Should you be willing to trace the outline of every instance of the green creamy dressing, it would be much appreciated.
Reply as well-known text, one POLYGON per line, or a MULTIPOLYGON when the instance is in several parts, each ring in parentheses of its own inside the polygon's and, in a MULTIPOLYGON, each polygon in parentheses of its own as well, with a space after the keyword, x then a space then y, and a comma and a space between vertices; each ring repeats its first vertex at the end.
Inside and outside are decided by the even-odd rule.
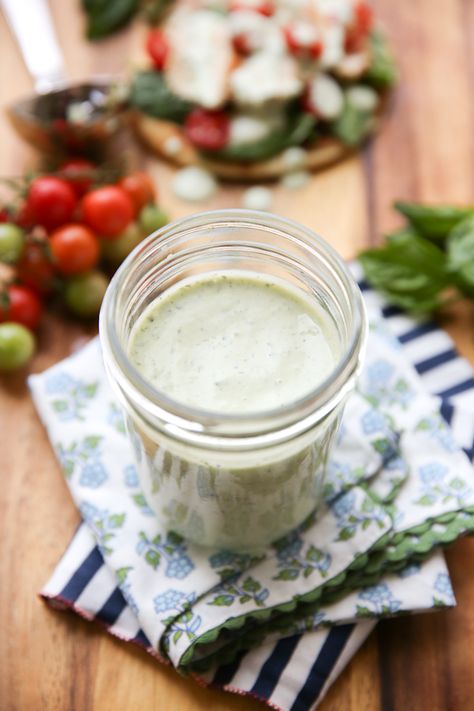
POLYGON ((306 395, 325 380, 334 368, 339 356, 339 345, 335 327, 328 313, 314 300, 268 276, 227 272, 195 278, 170 288, 148 305, 133 328, 129 342, 129 358, 144 378, 164 394, 185 405, 226 414, 251 414, 287 405, 306 395))
MULTIPOLYGON (((131 332, 128 352, 132 362, 146 380, 164 394, 185 405, 225 414, 251 414, 290 404, 306 395, 330 374, 338 359, 340 347, 335 325, 327 311, 313 298, 277 279, 245 272, 229 271, 193 277, 168 289, 145 308, 131 332)), ((320 500, 326 460, 338 426, 340 408, 336 408, 311 429, 290 440, 271 446, 242 451, 223 451, 217 448, 204 448, 177 441, 130 413, 127 422, 137 456, 143 491, 147 501, 155 510, 163 527, 201 544, 236 550, 257 550, 295 528, 312 512, 320 500)))

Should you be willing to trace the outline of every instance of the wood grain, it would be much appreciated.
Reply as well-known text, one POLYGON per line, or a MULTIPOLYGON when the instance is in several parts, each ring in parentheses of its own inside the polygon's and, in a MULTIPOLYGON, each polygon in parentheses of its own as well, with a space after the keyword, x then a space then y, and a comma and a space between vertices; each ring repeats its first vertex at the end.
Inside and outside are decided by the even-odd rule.
MULTIPOLYGON (((201 688, 156 663, 144 653, 109 637, 97 628, 70 615, 50 611, 36 597, 75 530, 78 518, 27 393, 23 374, 1 379, 0 410, 0 471, 3 478, 0 490, 1 562, 0 605, 0 711, 94 711, 151 709, 155 711, 246 710, 261 708, 256 702, 201 688)), ((275 188, 275 211, 306 223, 334 244, 345 257, 352 257, 361 246, 378 241, 382 233, 398 224, 390 205, 395 198, 472 201, 474 182, 474 44, 474 11, 472 0, 436 0, 436 10, 432 0, 379 0, 375 4, 388 29, 401 66, 401 84, 381 135, 361 155, 315 177, 307 187, 297 193, 275 188)), ((474 707, 474 540, 458 542, 447 554, 458 602, 457 610, 381 622, 320 706, 322 711, 464 711, 474 707)), ((84 42, 79 2, 51 2, 70 77, 79 78, 95 73, 128 71, 130 56, 138 56, 143 30, 140 25, 96 46, 84 42)), ((0 16, 0 108, 29 91, 32 86, 5 23, 0 16)), ((49 317, 40 336, 40 349, 31 369, 36 373, 69 353, 85 333, 81 327, 49 317)), ((15 138, 2 113, 0 117, 0 174, 18 175, 35 157, 15 138)), ((460 305, 443 323, 455 339, 461 351, 474 362, 473 324, 467 308, 460 305)), ((145 159, 174 218, 194 211, 189 205, 175 200, 170 189, 171 168, 145 157, 145 159)), ((206 208, 239 206, 242 188, 226 186, 206 208)))

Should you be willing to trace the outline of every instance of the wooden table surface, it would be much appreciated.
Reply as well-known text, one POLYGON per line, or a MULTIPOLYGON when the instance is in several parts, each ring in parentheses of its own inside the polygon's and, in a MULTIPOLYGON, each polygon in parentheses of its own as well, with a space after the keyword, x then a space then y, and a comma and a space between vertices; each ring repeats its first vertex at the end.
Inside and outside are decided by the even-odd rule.
MULTIPOLYGON (((201 688, 156 663, 144 653, 109 637, 90 623, 49 610, 36 596, 71 538, 79 518, 28 395, 23 375, 4 377, 0 384, 0 471, 2 478, 0 493, 0 711, 99 711, 118 710, 195 711, 237 710, 263 708, 256 702, 201 688)), ((275 189, 275 211, 313 227, 349 258, 398 223, 390 205, 395 198, 466 202, 474 200, 474 3, 470 0, 377 0, 375 5, 389 32, 401 67, 401 80, 394 107, 379 137, 363 154, 317 176, 299 193, 275 189)), ((474 708, 474 540, 462 540, 449 549, 448 561, 458 602, 456 610, 403 618, 382 622, 328 694, 321 711, 467 711, 474 708)), ((128 70, 127 59, 139 53, 144 28, 140 25, 96 46, 83 40, 79 1, 54 0, 51 5, 70 76, 82 79, 92 74, 128 70)), ((0 15, 0 107, 31 90, 31 83, 4 20, 0 15)), ((32 371, 37 373, 69 353, 72 345, 85 335, 82 327, 51 319, 45 323, 32 371)), ((0 116, 0 175, 15 175, 34 162, 34 155, 15 137, 2 112, 0 116)), ((474 362, 473 325, 467 309, 459 307, 445 323, 461 351, 474 362)), ((169 190, 170 169, 149 158, 146 163, 158 182, 163 201, 174 218, 196 210, 192 206, 176 201, 169 190)), ((240 187, 226 187, 207 207, 239 206, 240 187)))

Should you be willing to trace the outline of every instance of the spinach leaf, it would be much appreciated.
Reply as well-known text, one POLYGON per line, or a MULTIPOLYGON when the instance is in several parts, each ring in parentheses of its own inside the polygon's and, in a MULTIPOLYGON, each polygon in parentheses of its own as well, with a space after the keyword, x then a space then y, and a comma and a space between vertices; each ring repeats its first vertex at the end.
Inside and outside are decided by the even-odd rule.
POLYGON ((448 270, 453 273, 459 288, 465 295, 474 297, 474 215, 459 223, 450 233, 447 242, 448 270))
POLYGON ((181 122, 192 108, 191 104, 172 93, 166 83, 163 75, 156 71, 144 71, 136 74, 133 79, 130 91, 130 104, 144 113, 153 117, 177 122, 181 122))
POLYGON ((82 4, 88 18, 86 30, 87 37, 93 40, 103 38, 121 28, 127 24, 137 12, 139 8, 140 0, 82 0, 82 4))
POLYGON ((397 211, 406 217, 410 223, 419 234, 435 242, 441 246, 443 245, 449 232, 461 221, 474 214, 474 207, 469 207, 463 208, 445 205, 439 206, 428 206, 420 204, 398 201, 393 204, 397 211))
POLYGON ((274 131, 264 138, 254 142, 234 146, 230 145, 218 151, 208 152, 207 156, 220 160, 232 160, 242 162, 249 162, 268 159, 278 154, 287 147, 303 144, 313 132, 316 122, 314 117, 309 114, 299 114, 288 120, 286 127, 274 131))
POLYGON ((388 88, 396 82, 397 78, 397 71, 396 64, 387 42, 383 34, 378 31, 373 31, 370 37, 370 44, 372 55, 372 62, 364 77, 367 82, 380 89, 388 88))
POLYGON ((331 124, 332 132, 342 143, 349 147, 355 147, 361 144, 364 139, 368 136, 372 128, 374 119, 373 113, 361 110, 356 108, 348 102, 346 102, 343 112, 336 121, 331 124))
POLYGON ((371 249, 361 253, 359 257, 367 279, 375 288, 383 293, 389 301, 413 312, 433 312, 443 305, 442 293, 450 283, 450 276, 447 270, 445 255, 440 249, 424 238, 411 233, 399 233, 391 236, 390 241, 381 248, 371 249))

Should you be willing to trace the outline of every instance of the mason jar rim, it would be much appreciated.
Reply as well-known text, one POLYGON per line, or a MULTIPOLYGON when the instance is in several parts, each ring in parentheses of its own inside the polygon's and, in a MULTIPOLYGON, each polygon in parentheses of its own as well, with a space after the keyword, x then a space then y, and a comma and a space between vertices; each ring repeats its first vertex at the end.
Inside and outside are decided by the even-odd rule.
MULTIPOLYGON (((112 278, 104 298, 99 317, 99 331, 105 364, 132 408, 160 423, 169 435, 196 444, 218 445, 227 439, 238 440, 250 439, 254 444, 263 442, 267 434, 278 433, 278 442, 288 439, 308 430, 328 413, 344 398, 348 381, 355 377, 360 367, 360 355, 366 339, 366 325, 365 308, 360 290, 345 264, 334 248, 310 229, 294 221, 268 213, 242 209, 225 209, 198 213, 172 222, 148 236, 130 253, 112 278), (245 414, 221 412, 198 408, 175 400, 149 383, 132 364, 117 332, 117 299, 128 275, 153 253, 156 248, 164 250, 176 237, 214 226, 266 230, 297 242, 319 259, 326 262, 336 274, 346 292, 352 312, 348 342, 335 367, 323 381, 304 396, 278 407, 245 414)), ((238 245, 252 244, 244 239, 238 240, 238 245)))

